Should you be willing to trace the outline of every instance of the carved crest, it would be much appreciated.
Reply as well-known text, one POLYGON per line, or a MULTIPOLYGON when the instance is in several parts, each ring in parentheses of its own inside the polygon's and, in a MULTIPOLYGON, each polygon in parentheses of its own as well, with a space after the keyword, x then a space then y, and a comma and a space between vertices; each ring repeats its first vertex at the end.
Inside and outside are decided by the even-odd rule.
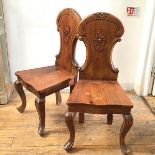
POLYGON ((104 33, 102 29, 99 29, 96 33, 94 40, 94 46, 96 50, 100 52, 103 51, 105 46, 106 40, 104 33))
POLYGON ((110 14, 106 13, 99 12, 99 13, 94 14, 96 15, 96 19, 101 19, 105 18, 110 14))
POLYGON ((71 35, 70 30, 70 26, 68 25, 66 25, 63 32, 64 34, 64 42, 67 43, 70 41, 71 35))

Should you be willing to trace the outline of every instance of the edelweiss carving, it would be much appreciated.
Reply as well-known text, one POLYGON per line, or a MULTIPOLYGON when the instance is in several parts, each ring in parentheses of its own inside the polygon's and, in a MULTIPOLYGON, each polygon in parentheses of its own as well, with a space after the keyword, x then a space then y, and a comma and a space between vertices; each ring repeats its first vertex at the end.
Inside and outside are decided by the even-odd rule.
POLYGON ((106 40, 103 30, 99 29, 96 33, 94 41, 94 46, 96 50, 100 52, 104 50, 106 40))
POLYGON ((70 30, 70 26, 68 25, 66 26, 65 27, 63 32, 64 34, 64 42, 67 43, 68 43, 71 37, 70 30))

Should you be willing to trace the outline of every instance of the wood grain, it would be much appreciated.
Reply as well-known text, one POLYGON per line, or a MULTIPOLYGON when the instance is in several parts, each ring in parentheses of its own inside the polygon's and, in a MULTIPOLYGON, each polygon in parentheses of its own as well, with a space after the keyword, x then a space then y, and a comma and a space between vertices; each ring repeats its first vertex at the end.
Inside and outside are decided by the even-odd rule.
POLYGON ((32 92, 32 91, 38 96, 45 96, 55 92, 56 90, 60 90, 61 88, 66 87, 69 85, 70 80, 74 79, 74 76, 70 73, 63 69, 61 69, 57 70, 55 66, 47 66, 49 67, 45 67, 28 70, 20 71, 16 72, 16 76, 17 75, 19 79, 22 83, 28 90, 32 92))
POLYGON ((65 9, 60 12, 57 18, 57 28, 60 34, 60 49, 59 53, 56 57, 56 60, 55 65, 59 68, 65 69, 66 70, 71 73, 75 75, 77 74, 77 70, 75 69, 78 67, 77 63, 75 59, 75 49, 76 43, 78 38, 77 37, 78 26, 81 20, 81 18, 77 11, 73 9, 69 8, 70 9, 65 9))
POLYGON ((130 108, 134 107, 132 103, 120 85, 117 81, 109 81, 85 80, 79 80, 75 86, 72 93, 67 102, 68 105, 73 104, 84 104, 100 106, 126 106, 130 108))

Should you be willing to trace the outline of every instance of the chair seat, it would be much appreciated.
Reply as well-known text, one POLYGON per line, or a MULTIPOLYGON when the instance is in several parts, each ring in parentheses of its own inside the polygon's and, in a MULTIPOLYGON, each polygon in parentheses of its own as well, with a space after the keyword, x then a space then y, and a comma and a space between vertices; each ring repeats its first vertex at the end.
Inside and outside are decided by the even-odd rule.
POLYGON ((133 106, 130 100, 126 94, 117 81, 103 81, 85 80, 79 80, 75 86, 67 102, 67 103, 70 107, 71 104, 72 106, 76 104, 80 105, 85 105, 89 106, 90 105, 97 106, 102 107, 100 106, 106 107, 104 106, 118 107, 116 106, 132 108, 133 106))
POLYGON ((26 88, 30 91, 34 91, 37 93, 45 93, 50 91, 50 94, 53 88, 54 90, 52 91, 55 91, 61 89, 67 85, 69 86, 71 80, 73 80, 74 76, 65 70, 59 70, 54 66, 49 66, 45 67, 33 69, 21 71, 19 71, 15 73, 18 78, 26 88), (60 87, 62 88, 59 88, 60 87))

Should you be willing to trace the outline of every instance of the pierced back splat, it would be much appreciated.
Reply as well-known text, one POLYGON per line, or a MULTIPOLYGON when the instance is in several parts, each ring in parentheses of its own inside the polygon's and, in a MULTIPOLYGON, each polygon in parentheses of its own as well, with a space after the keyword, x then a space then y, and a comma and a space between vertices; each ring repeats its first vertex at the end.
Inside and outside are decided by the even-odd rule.
POLYGON ((78 29, 78 32, 80 39, 84 42, 86 47, 87 57, 86 61, 79 74, 80 78, 80 79, 101 80, 117 80, 118 70, 114 68, 111 58, 112 50, 115 44, 119 41, 121 41, 121 39, 120 39, 124 32, 124 29, 122 24, 120 20, 116 17, 108 13, 98 12, 87 17, 83 20, 81 22, 78 29))
POLYGON ((77 40, 76 35, 77 37, 77 32, 78 24, 80 23, 81 19, 80 15, 73 9, 69 8, 62 10, 59 14, 57 18, 57 28, 60 34, 60 49, 59 53, 56 57, 56 61, 55 63, 56 67, 60 69, 64 69, 71 73, 76 74, 76 72, 75 68, 73 64, 75 64, 74 56, 75 48, 77 40))

